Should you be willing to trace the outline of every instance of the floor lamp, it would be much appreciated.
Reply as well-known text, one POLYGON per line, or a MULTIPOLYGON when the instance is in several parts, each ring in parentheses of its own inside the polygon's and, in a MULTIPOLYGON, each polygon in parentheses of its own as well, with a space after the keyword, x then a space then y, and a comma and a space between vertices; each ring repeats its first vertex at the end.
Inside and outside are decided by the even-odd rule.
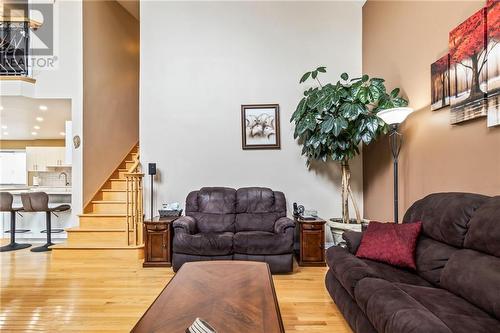
POLYGON ((391 153, 393 158, 394 184, 394 223, 398 224, 398 165, 399 155, 403 141, 402 134, 398 131, 400 124, 404 122, 408 115, 413 112, 413 109, 406 107, 399 107, 383 110, 377 113, 377 116, 381 118, 384 122, 388 124, 390 128, 390 135, 389 133, 391 153))

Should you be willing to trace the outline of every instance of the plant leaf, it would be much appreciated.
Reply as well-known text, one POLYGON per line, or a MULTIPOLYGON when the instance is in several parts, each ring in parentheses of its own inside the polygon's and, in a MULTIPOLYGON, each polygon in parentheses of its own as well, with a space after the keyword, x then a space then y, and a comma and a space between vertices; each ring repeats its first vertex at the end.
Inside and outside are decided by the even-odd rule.
POLYGON ((346 74, 345 72, 341 74, 341 79, 345 81, 347 81, 349 77, 347 73, 346 74))
POLYGON ((399 88, 396 88, 392 90, 390 94, 392 98, 396 98, 399 94, 400 90, 399 88))
POLYGON ((328 133, 332 130, 334 126, 335 120, 333 117, 328 117, 321 125, 321 133, 328 133))
POLYGON ((326 73, 326 67, 322 66, 320 68, 319 66, 316 70, 317 72, 326 73))
POLYGON ((304 82, 308 79, 311 74, 311 72, 306 72, 301 78, 299 82, 299 83, 303 83, 304 82))
POLYGON ((318 71, 316 70, 312 72, 311 76, 313 79, 317 79, 316 78, 318 74, 318 71))

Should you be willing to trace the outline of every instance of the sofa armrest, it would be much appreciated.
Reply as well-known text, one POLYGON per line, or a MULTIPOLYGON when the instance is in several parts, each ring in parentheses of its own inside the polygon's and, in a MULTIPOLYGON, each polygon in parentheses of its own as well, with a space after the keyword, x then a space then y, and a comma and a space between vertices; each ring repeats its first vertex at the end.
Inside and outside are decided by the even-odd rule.
POLYGON ((350 230, 343 232, 342 237, 346 243, 348 251, 352 254, 356 254, 358 248, 361 242, 362 236, 363 236, 363 232, 359 232, 350 230))
POLYGON ((295 223, 292 219, 285 217, 281 217, 283 218, 279 218, 275 223, 274 228, 274 232, 278 234, 280 233, 284 233, 288 228, 295 228, 295 223))
POLYGON ((196 221, 193 217, 189 216, 183 216, 173 222, 173 227, 176 233, 177 232, 183 232, 188 234, 192 234, 196 233, 196 221))

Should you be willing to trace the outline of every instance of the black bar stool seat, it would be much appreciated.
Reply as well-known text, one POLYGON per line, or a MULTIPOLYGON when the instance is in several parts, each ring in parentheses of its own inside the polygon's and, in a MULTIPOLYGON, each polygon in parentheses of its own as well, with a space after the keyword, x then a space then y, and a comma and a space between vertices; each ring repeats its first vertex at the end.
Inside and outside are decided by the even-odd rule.
MULTIPOLYGON (((48 207, 49 198, 48 194, 44 192, 34 192, 30 193, 22 193, 21 195, 23 206, 23 210, 26 212, 46 212, 46 230, 44 230, 47 235, 47 239, 46 244, 31 249, 32 252, 40 252, 51 251, 50 246, 54 245, 51 240, 51 235, 54 229, 51 228, 51 214, 57 212, 63 212, 71 209, 71 206, 67 204, 63 204, 55 207, 48 207)), ((54 232, 62 232, 62 229, 58 229, 54 232)))
POLYGON ((6 192, 0 192, 0 212, 10 212, 11 218, 10 225, 10 244, 0 247, 0 252, 4 252, 22 249, 27 248, 31 246, 31 244, 22 244, 16 243, 15 239, 16 227, 16 213, 23 210, 20 208, 15 208, 11 205, 13 205, 13 194, 6 192))

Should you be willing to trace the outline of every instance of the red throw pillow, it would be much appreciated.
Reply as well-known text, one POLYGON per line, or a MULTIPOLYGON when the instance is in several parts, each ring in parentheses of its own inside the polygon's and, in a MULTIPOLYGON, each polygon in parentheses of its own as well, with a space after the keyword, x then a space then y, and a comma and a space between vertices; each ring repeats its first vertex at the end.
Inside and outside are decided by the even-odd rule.
POLYGON ((421 231, 422 223, 420 222, 400 224, 374 222, 370 222, 367 229, 364 233, 359 247, 356 254, 357 257, 374 260, 390 264, 396 266, 416 269, 416 266, 414 257, 417 239, 421 231))

